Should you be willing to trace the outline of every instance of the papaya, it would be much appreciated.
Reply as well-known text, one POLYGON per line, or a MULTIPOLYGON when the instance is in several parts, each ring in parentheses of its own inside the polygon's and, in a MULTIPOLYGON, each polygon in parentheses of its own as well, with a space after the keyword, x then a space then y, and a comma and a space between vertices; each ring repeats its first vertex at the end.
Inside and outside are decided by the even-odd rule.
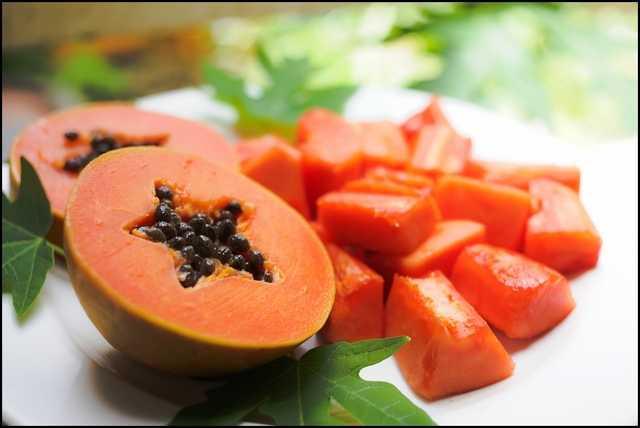
POLYGON ((399 127, 392 122, 384 121, 379 122, 364 122, 355 125, 359 131, 362 144, 364 167, 366 169, 378 166, 386 166, 392 168, 403 168, 409 160, 409 152, 407 144, 399 127))
POLYGON ((419 196, 424 194, 421 190, 388 180, 367 178, 366 177, 347 182, 341 189, 341 190, 353 192, 366 193, 392 194, 396 195, 419 196))
POLYGON ((533 208, 531 198, 527 192, 507 186, 490 183, 466 177, 450 175, 442 177, 437 181, 435 195, 439 207, 445 219, 466 219, 483 223, 486 227, 486 238, 488 243, 516 250, 521 247, 525 231, 526 223, 533 208))
POLYGON ((574 166, 545 165, 535 164, 517 164, 501 162, 473 161, 471 165, 466 169, 468 175, 490 182, 512 186, 524 190, 528 190, 532 180, 543 178, 549 179, 565 185, 578 193, 580 190, 580 169, 574 166))
POLYGON ((415 138, 413 153, 409 165, 410 169, 421 173, 432 174, 461 174, 465 169, 466 165, 471 153, 471 143, 470 139, 461 137, 451 128, 445 125, 430 125, 424 127, 420 130, 415 138))
POLYGON ((125 148, 106 153, 90 163, 80 175, 69 197, 64 224, 64 246, 73 287, 87 315, 110 344, 136 360, 154 368, 179 375, 213 377, 246 369, 281 356, 320 330, 328 317, 334 300, 335 288, 332 265, 322 243, 301 215, 271 192, 238 172, 207 161, 201 157, 161 148, 125 148))
POLYGON ((434 187, 435 183, 431 178, 423 175, 401 170, 396 170, 383 167, 377 167, 367 171, 364 176, 364 178, 383 181, 387 181, 417 189, 423 191, 432 191, 434 187))
POLYGON ((481 223, 465 220, 450 220, 437 223, 432 234, 411 253, 399 256, 376 254, 370 254, 366 259, 367 263, 387 278, 391 277, 394 273, 414 277, 421 277, 432 271, 437 270, 449 276, 459 253, 468 245, 485 242, 485 226, 481 223))
POLYGON ((394 356, 406 381, 415 392, 428 400, 435 400, 446 396, 471 390, 494 383, 510 376, 514 368, 514 363, 489 326, 470 304, 460 295, 441 272, 435 271, 420 279, 395 275, 389 298, 386 305, 385 332, 387 336, 407 335, 411 337, 411 341, 398 350, 394 356))
POLYGON ((309 218, 309 210, 303 182, 301 155, 298 150, 279 137, 271 135, 266 135, 262 137, 240 141, 236 146, 241 171, 246 175, 274 192, 302 214, 305 218, 309 218))
POLYGON ((306 193, 313 215, 315 211, 315 202, 319 197, 328 192, 339 188, 348 181, 360 177, 363 166, 362 146, 359 134, 354 126, 336 114, 327 110, 319 109, 312 109, 303 114, 299 121, 298 130, 298 140, 302 158, 303 175, 306 193))
POLYGON ((577 193, 570 188, 552 180, 544 179, 532 180, 529 187, 530 194, 537 202, 539 208, 537 212, 529 218, 526 229, 524 251, 526 255, 551 267, 563 273, 573 273, 594 267, 597 263, 602 242, 599 234, 582 204, 577 193))
POLYGON ((440 98, 434 95, 427 106, 422 110, 413 115, 403 123, 401 127, 406 139, 412 147, 419 133, 425 126, 434 125, 442 125, 451 128, 450 124, 440 106, 440 98))
POLYGON ((336 290, 335 301, 330 316, 322 330, 322 335, 328 342, 347 341, 355 341, 383 337, 384 325, 384 314, 383 301, 384 279, 362 262, 335 244, 327 243, 326 247, 333 264, 336 280, 336 290))
POLYGON ((63 217, 68 197, 81 169, 92 159, 113 148, 131 145, 156 145, 183 152, 201 155, 215 162, 235 169, 236 161, 233 149, 220 134, 208 126, 162 114, 145 111, 123 103, 96 103, 57 112, 43 118, 25 129, 16 139, 12 146, 10 156, 12 193, 18 188, 20 176, 20 157, 24 156, 34 167, 41 181, 51 205, 54 221, 48 238, 57 245, 62 245, 63 217))
POLYGON ((337 191, 326 194, 318 200, 318 220, 326 231, 331 241, 340 244, 353 245, 366 249, 388 254, 404 254, 414 250, 432 231, 435 225, 440 219, 440 213, 433 197, 422 197, 337 191))
POLYGON ((567 279, 558 272, 521 254, 486 244, 475 244, 464 249, 460 254, 453 268, 452 281, 455 287, 486 321, 512 338, 522 339, 534 337, 552 328, 565 318, 576 307, 567 279))

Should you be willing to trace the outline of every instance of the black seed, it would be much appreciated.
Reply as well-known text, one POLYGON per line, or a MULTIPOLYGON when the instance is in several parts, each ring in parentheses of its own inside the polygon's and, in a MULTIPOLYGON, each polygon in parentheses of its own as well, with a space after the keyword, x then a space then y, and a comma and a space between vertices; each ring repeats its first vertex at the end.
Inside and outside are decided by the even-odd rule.
POLYGON ((85 167, 87 165, 93 160, 97 157, 97 154, 93 152, 91 152, 84 156, 79 156, 78 158, 81 163, 82 164, 81 169, 85 167))
POLYGON ((188 246, 184 246, 181 250, 181 254, 184 259, 188 261, 191 261, 196 254, 195 248, 191 245, 186 245, 188 246))
POLYGON ((205 225, 208 224, 208 217, 202 213, 198 213, 191 218, 189 222, 189 225, 193 228, 194 232, 198 233, 202 233, 205 225))
POLYGON ((156 223, 155 227, 156 227, 162 231, 167 239, 171 239, 175 237, 176 235, 176 230, 173 225, 168 222, 164 221, 160 221, 156 223))
POLYGON ((178 271, 178 278, 182 286, 186 288, 193 287, 197 282, 200 276, 200 274, 194 270, 192 266, 188 264, 185 264, 180 267, 178 271))
POLYGON ((246 265, 246 261, 242 255, 234 255, 229 263, 230 266, 237 270, 244 270, 246 265))
POLYGON ((194 232, 192 231, 188 231, 190 232, 186 232, 183 236, 185 239, 186 244, 189 245, 196 247, 197 246, 199 241, 198 239, 198 235, 194 232))
POLYGON ((172 211, 169 216, 169 221, 173 226, 177 228, 178 226, 182 221, 180 216, 174 211, 172 211))
POLYGON ((240 234, 234 234, 229 237, 227 243, 230 248, 234 254, 244 254, 250 248, 250 244, 247 238, 240 234))
POLYGON ((260 251, 254 250, 249 250, 247 254, 247 259, 249 266, 251 272, 262 272, 264 269, 264 258, 260 251))
POLYGON ((76 131, 68 131, 64 133, 64 136, 66 140, 73 141, 77 140, 79 137, 79 133, 76 131))
POLYGON ((199 270, 202 263, 204 259, 200 256, 196 254, 191 260, 191 264, 192 266, 195 270, 199 270))
POLYGON ((218 238, 221 242, 225 242, 231 235, 235 234, 236 229, 235 225, 231 220, 227 219, 222 219, 224 220, 219 221, 216 225, 218 229, 218 238))
POLYGON ((156 195, 159 199, 164 200, 172 200, 173 198, 173 193, 171 189, 167 186, 163 185, 156 188, 156 195))
POLYGON ((160 199, 160 204, 166 205, 167 206, 173 209, 173 201, 171 200, 166 199, 162 199, 161 201, 160 199))
POLYGON ((177 234, 184 237, 188 232, 190 232, 194 233, 193 229, 190 225, 186 223, 181 221, 178 225, 176 229, 177 229, 177 234))
POLYGON ((232 213, 236 219, 241 213, 242 215, 242 208, 239 202, 234 200, 233 200, 229 202, 225 208, 225 210, 226 210, 232 213))
POLYGON ((269 283, 273 282, 273 274, 270 272, 265 272, 263 277, 263 281, 269 283))
POLYGON ((170 213, 174 211, 168 205, 160 203, 157 207, 155 213, 155 220, 158 221, 164 221, 169 222, 171 219, 171 215, 170 213))
POLYGON ((210 224, 206 224, 208 225, 205 225, 203 230, 203 234, 208 237, 213 241, 217 241, 218 235, 218 228, 214 225, 210 224))
POLYGON ((205 258, 200 265, 199 270, 199 272, 203 275, 207 276, 212 274, 214 270, 214 264, 213 260, 209 258, 205 258))
POLYGON ((208 237, 204 235, 198 235, 198 243, 196 247, 197 252, 201 255, 205 257, 209 257, 213 255, 215 249, 215 245, 213 241, 208 237))
POLYGON ((81 156, 73 158, 72 158, 65 161, 64 166, 64 170, 72 172, 76 172, 80 170, 80 169, 84 167, 84 158, 81 156))
POLYGON ((98 155, 104 154, 105 153, 114 149, 114 147, 107 143, 101 143, 96 145, 93 148, 93 152, 98 155))
POLYGON ((214 257, 221 261, 222 263, 226 263, 230 260, 233 255, 232 251, 227 247, 223 245, 222 245, 215 247, 215 248, 213 256, 214 257))
POLYGON ((185 239, 182 237, 178 236, 173 238, 168 241, 168 245, 172 248, 176 250, 179 250, 183 248, 185 244, 185 239))
POLYGON ((102 153, 115 149, 117 146, 115 139, 109 136, 97 135, 92 138, 91 142, 91 146, 94 151, 102 153))
POLYGON ((231 220, 235 225, 236 221, 236 217, 231 211, 224 209, 219 212, 219 213, 217 217, 218 221, 222 221, 226 219, 227 219, 231 220))
POLYGON ((253 272, 253 278, 254 280, 261 281, 263 279, 264 275, 264 271, 261 271, 257 272, 253 272))
POLYGON ((152 227, 144 227, 144 226, 139 228, 139 230, 146 234, 152 241, 157 242, 166 242, 166 237, 162 231, 156 227, 150 226, 152 227))

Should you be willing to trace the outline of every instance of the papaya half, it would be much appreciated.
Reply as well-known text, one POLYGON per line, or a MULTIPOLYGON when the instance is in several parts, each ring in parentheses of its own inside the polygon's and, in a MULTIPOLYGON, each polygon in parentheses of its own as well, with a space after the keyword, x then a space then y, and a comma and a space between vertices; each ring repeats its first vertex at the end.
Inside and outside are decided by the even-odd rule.
POLYGON ((320 330, 330 313, 335 295, 335 281, 331 262, 319 238, 301 215, 274 194, 237 172, 209 162, 201 157, 161 148, 136 147, 111 151, 91 162, 80 174, 68 200, 64 224, 64 243, 70 275, 76 293, 89 318, 112 346, 148 366, 179 375, 211 377, 243 370, 281 356, 320 330))
POLYGON ((51 205, 54 221, 48 238, 58 246, 62 243, 63 219, 66 202, 81 169, 93 159, 114 148, 137 145, 160 146, 183 152, 202 155, 214 162, 219 162, 231 167, 235 164, 235 155, 232 148, 219 133, 207 126, 168 115, 145 111, 124 103, 96 103, 54 113, 32 124, 19 135, 12 146, 10 157, 11 163, 11 181, 12 193, 18 189, 20 177, 20 157, 24 156, 34 167, 42 183, 51 205))

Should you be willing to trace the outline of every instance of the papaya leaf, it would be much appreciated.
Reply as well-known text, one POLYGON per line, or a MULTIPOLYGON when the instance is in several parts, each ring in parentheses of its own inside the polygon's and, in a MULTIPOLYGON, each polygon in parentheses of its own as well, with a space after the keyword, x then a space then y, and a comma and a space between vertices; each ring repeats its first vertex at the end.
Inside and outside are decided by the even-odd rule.
POLYGON ((17 198, 12 203, 3 192, 2 199, 2 279, 12 294, 12 300, 15 311, 18 316, 24 315, 38 295, 48 272, 53 265, 54 260, 53 256, 54 248, 44 237, 52 225, 52 216, 49 202, 39 179, 33 167, 25 158, 21 158, 21 183, 17 198))
POLYGON ((392 385, 385 382, 366 381, 358 375, 361 369, 379 362, 391 356, 397 349, 408 341, 409 337, 395 337, 350 343, 341 342, 312 349, 302 356, 300 360, 284 357, 252 370, 233 377, 226 383, 209 391, 207 401, 183 409, 173 418, 172 425, 222 425, 237 424, 256 412, 270 417, 276 425, 343 425, 356 423, 363 425, 435 425, 434 421, 420 408, 413 404, 392 385), (334 402, 341 408, 336 412, 334 402))

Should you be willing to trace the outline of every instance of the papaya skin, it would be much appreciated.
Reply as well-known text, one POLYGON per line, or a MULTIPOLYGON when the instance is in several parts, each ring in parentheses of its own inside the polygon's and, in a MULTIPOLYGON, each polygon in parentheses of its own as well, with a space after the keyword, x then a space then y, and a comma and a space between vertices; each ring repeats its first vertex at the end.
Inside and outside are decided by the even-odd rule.
MULTIPOLYGON (((238 372, 272 360, 289 352, 299 344, 320 330, 330 313, 335 294, 335 281, 331 262, 322 243, 301 215, 273 194, 239 173, 211 164, 200 158, 158 148, 126 148, 107 153, 90 163, 81 173, 79 182, 70 196, 65 219, 64 243, 68 266, 74 289, 89 318, 111 345, 141 363, 172 374, 208 378, 238 372), (174 171, 185 169, 184 176, 193 181, 202 170, 201 184, 191 186, 193 194, 200 193, 214 177, 219 177, 223 185, 235 182, 235 191, 248 193, 256 200, 255 231, 250 228, 244 232, 284 272, 281 280, 268 285, 237 276, 214 280, 213 284, 202 284, 193 289, 182 289, 178 284, 169 251, 164 245, 134 237, 126 230, 114 230, 111 237, 104 234, 91 237, 92 241, 126 246, 110 252, 112 260, 108 260, 103 249, 89 247, 80 235, 86 226, 118 224, 119 218, 102 222, 91 213, 84 214, 84 210, 92 210, 78 198, 100 193, 95 187, 104 173, 121 170, 135 160, 147 167, 140 170, 157 168, 156 159, 175 159, 174 171), (297 244, 290 238, 286 243, 297 251, 304 245, 315 266, 311 272, 306 272, 311 261, 295 260, 288 264, 282 261, 289 254, 275 254, 276 248, 266 244, 276 236, 261 236, 259 230, 264 230, 265 218, 260 219, 259 211, 270 208, 286 219, 286 226, 304 235, 304 241, 297 244), (109 265, 119 258, 128 261, 127 249, 147 248, 141 255, 145 265, 154 267, 147 275, 139 276, 147 285, 135 279, 140 268, 135 265, 109 276, 109 265), (283 302, 298 300, 304 308, 264 307, 264 318, 239 322, 227 321, 233 315, 266 301, 283 302), (311 314, 304 324, 295 325, 303 309, 311 314), (171 273, 171 282, 153 282, 162 277, 164 270, 171 273), (244 328, 252 333, 244 337, 233 337, 233 330, 240 331, 244 328), (227 292, 232 288, 246 287, 239 292, 227 292), (153 305, 159 302, 170 301, 165 307, 153 305), (204 310, 201 316, 192 316, 193 311, 204 310), (128 283, 114 282, 117 277, 128 283), (96 263, 97 254, 104 262, 96 263), (316 276, 305 281, 305 275, 316 276), (292 320, 288 326, 285 318, 292 320)), ((119 206, 110 207, 119 216, 138 218, 138 207, 152 204, 153 195, 149 195, 149 201, 136 202, 128 213, 119 206)), ((121 182, 118 188, 136 188, 139 182, 121 182)), ((147 176, 145 172, 133 171, 131 177, 147 176)), ((139 192, 127 196, 135 201, 139 192)), ((275 225, 276 233, 280 233, 282 228, 275 225)))
POLYGON ((74 174, 69 173, 52 164, 52 160, 60 161, 71 152, 66 150, 62 133, 71 129, 87 132, 94 128, 102 128, 109 132, 129 134, 134 136, 147 135, 168 134, 166 145, 172 148, 209 157, 215 162, 221 162, 232 168, 236 168, 236 158, 233 149, 217 131, 204 125, 167 115, 143 110, 125 102, 96 102, 54 112, 25 128, 13 141, 10 154, 10 192, 15 195, 19 187, 20 179, 20 157, 24 156, 29 160, 36 170, 51 204, 53 223, 47 238, 55 244, 61 246, 63 241, 64 219, 66 200, 77 178, 74 174), (188 134, 194 132, 196 142, 191 142, 188 134), (175 130, 175 138, 171 137, 175 130))

